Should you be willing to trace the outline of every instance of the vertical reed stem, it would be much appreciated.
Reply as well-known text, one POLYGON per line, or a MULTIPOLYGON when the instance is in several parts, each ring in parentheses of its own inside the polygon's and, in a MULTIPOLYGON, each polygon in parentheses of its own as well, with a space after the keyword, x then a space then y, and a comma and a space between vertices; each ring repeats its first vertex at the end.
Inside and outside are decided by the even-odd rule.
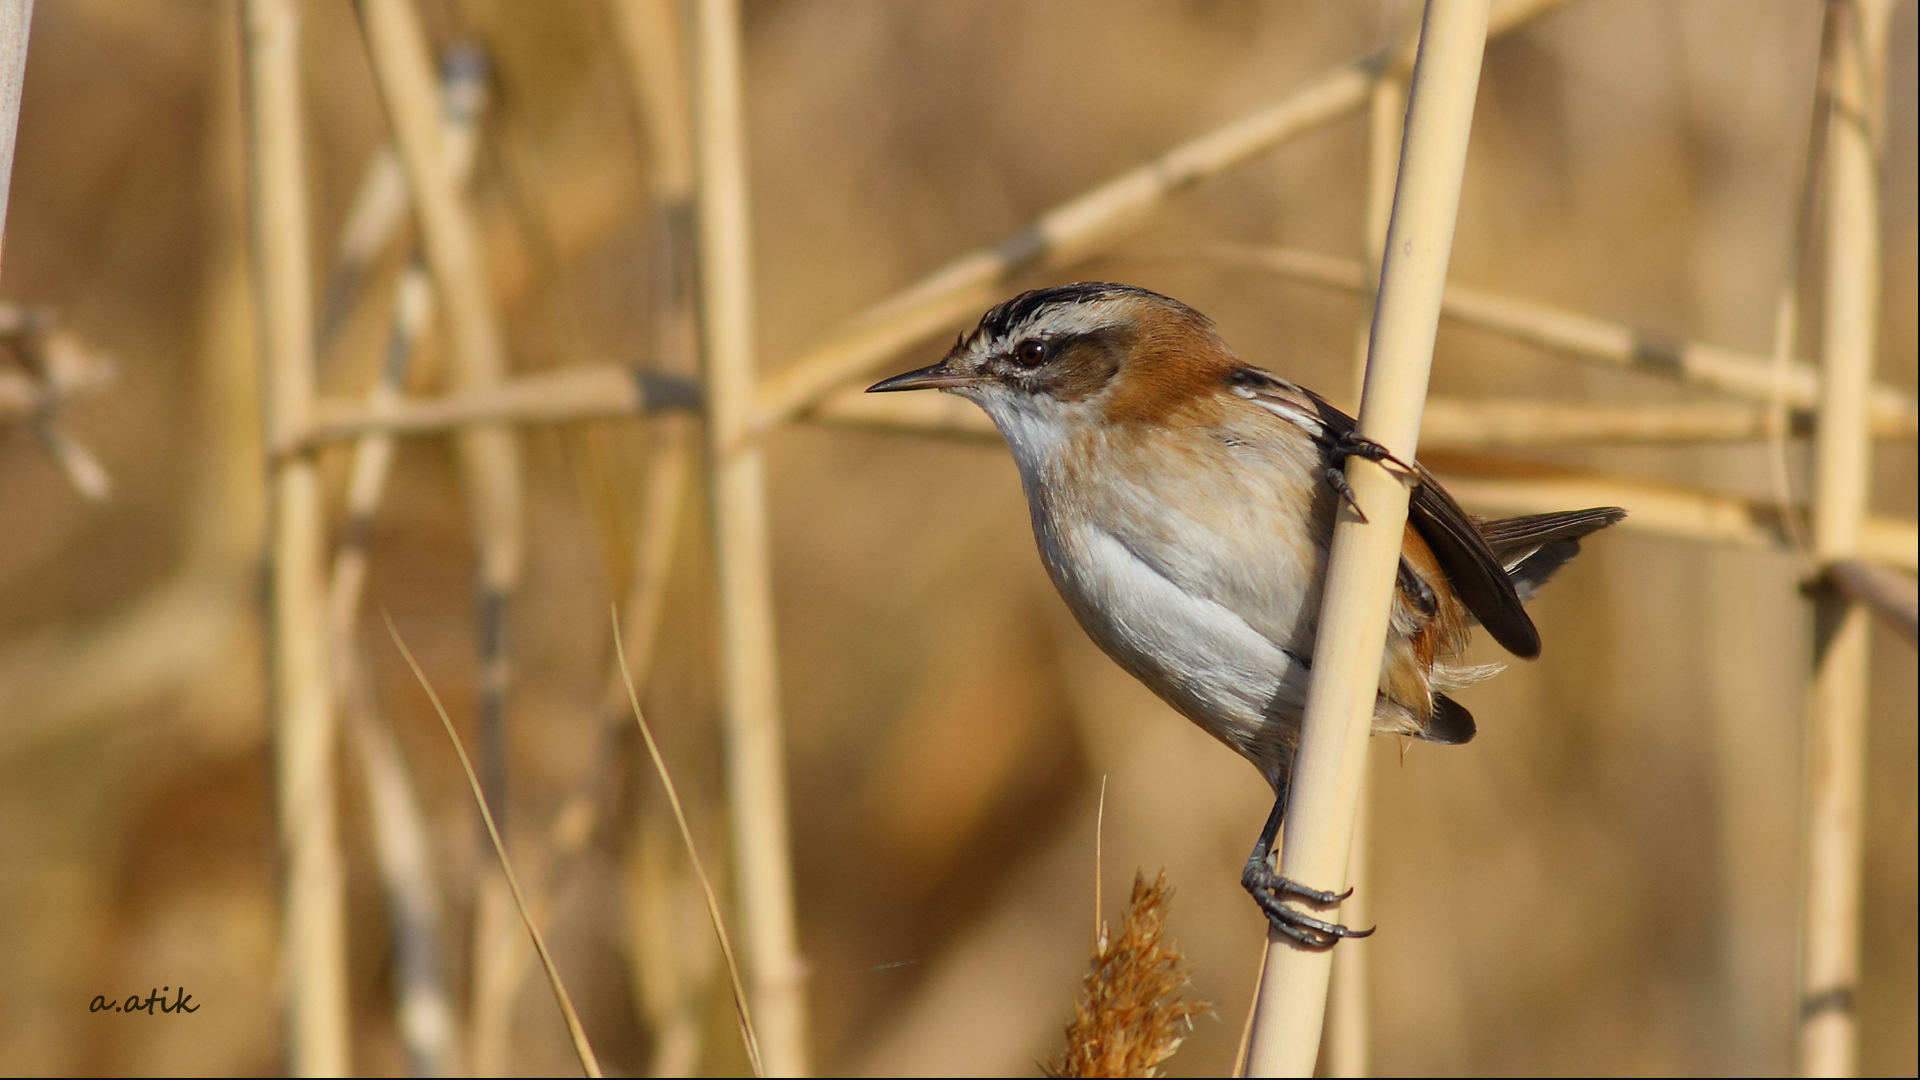
MULTIPOLYGON (((1835 9, 1832 112, 1827 144, 1826 256, 1821 389, 1814 442, 1813 554, 1820 570, 1858 554, 1869 499, 1872 444, 1865 414, 1876 354, 1880 298, 1877 123, 1890 5, 1884 0, 1854 0, 1835 9)), ((1859 966, 1860 886, 1864 808, 1866 712, 1868 691, 1869 611, 1834 589, 1821 589, 1815 600, 1815 648, 1808 745, 1807 842, 1800 1045, 1800 1069, 1807 1076, 1847 1076, 1857 1073, 1856 996, 1859 966)))
POLYGON ((292 0, 246 0, 243 24, 258 334, 261 341, 264 425, 270 470, 272 690, 278 806, 284 861, 283 963, 288 990, 288 1068, 298 1076, 345 1075, 350 1067, 342 863, 337 839, 334 728, 323 592, 324 525, 317 468, 309 454, 289 452, 306 428, 314 392, 311 279, 300 95, 299 8, 292 0))
MULTIPOLYGON (((1389 75, 1375 84, 1370 101, 1367 200, 1363 230, 1363 249, 1368 281, 1377 283, 1391 216, 1406 106, 1405 83, 1389 75)), ((1327 1072, 1334 1077, 1364 1077, 1370 1074, 1370 1051, 1368 961, 1372 946, 1361 938, 1334 952, 1327 1020, 1327 1072)), ((1340 908, 1340 922, 1357 928, 1370 925, 1369 868, 1369 766, 1364 760, 1346 883, 1354 893, 1340 908)), ((1369 304, 1365 321, 1358 330, 1355 369, 1355 398, 1364 390, 1374 304, 1369 304)))
POLYGON ((0 0, 0 252, 4 252, 4 230, 10 194, 10 187, 32 14, 33 0, 0 0))
MULTIPOLYGON (((656 367, 680 375, 696 367, 699 328, 695 303, 694 174, 690 103, 687 91, 683 38, 677 0, 614 0, 611 6, 619 44, 646 135, 655 218, 656 279, 651 300, 656 367)), ((686 417, 668 415, 651 419, 649 466, 640 526, 634 541, 631 584, 625 604, 623 636, 629 647, 628 665, 643 688, 657 635, 665 582, 685 500, 695 429, 686 417)), ((606 700, 609 711, 624 714, 627 705, 617 664, 609 673, 606 700)))
POLYGON ((750 994, 766 1072, 772 1076, 798 1076, 808 1072, 804 971, 796 940, 775 645, 763 449, 750 433, 755 391, 752 273, 741 80, 739 8, 736 0, 697 0, 694 6, 694 94, 703 340, 706 357, 709 450, 719 595, 728 798, 751 981, 750 994))
MULTIPOLYGON (((686 373, 696 369, 698 349, 694 233, 694 159, 683 28, 678 0, 612 0, 610 14, 646 143, 654 217, 655 282, 650 298, 657 367, 665 372, 686 373)), ((649 1075, 682 1076, 696 1070, 704 1049, 703 1005, 718 964, 709 938, 688 935, 679 914, 697 887, 670 849, 671 830, 652 807, 638 800, 624 878, 636 999, 655 1045, 649 1075)), ((649 459, 642 513, 632 552, 631 577, 617 649, 623 647, 635 683, 644 689, 653 659, 675 543, 685 511, 698 430, 690 417, 662 416, 649 421, 649 459)), ((628 707, 618 657, 609 672, 606 701, 610 719, 628 707)))
MULTIPOLYGON (((1429 0, 1410 88, 1410 104, 1357 431, 1403 460, 1413 460, 1450 252, 1488 18, 1488 0, 1429 0)), ((1335 527, 1299 751, 1296 757, 1280 869, 1283 876, 1315 888, 1342 889, 1378 686, 1395 571, 1408 507, 1409 489, 1388 469, 1356 457, 1345 468, 1366 523, 1343 510, 1335 527)), ((1270 932, 1266 972, 1259 994, 1247 1073, 1252 1076, 1311 1076, 1319 1047, 1332 957, 1327 950, 1306 949, 1270 932)))

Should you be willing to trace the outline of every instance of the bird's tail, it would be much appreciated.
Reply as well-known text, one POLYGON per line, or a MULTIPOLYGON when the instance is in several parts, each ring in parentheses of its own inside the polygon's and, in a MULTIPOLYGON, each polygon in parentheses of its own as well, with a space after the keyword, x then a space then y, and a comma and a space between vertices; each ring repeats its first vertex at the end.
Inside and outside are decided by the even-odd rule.
POLYGON ((1503 566, 1516 593, 1523 603, 1528 601, 1559 568, 1578 554, 1580 538, 1620 521, 1627 512, 1616 506, 1480 521, 1475 524, 1482 537, 1503 566))

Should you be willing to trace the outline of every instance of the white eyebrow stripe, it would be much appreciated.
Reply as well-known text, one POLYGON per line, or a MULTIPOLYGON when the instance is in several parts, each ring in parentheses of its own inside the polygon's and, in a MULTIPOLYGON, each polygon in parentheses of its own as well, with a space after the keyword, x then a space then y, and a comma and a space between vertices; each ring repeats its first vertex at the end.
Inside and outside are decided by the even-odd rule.
POLYGON ((1299 427, 1317 439, 1324 437, 1325 427, 1318 417, 1309 415, 1292 406, 1242 389, 1241 394, 1265 410, 1299 427))
POLYGON ((1090 333, 1120 325, 1125 318, 1120 304, 1112 300, 1102 302, 1083 302, 1046 309, 1020 326, 1013 328, 1008 336, 1009 342, 1030 335, 1079 334, 1090 333))

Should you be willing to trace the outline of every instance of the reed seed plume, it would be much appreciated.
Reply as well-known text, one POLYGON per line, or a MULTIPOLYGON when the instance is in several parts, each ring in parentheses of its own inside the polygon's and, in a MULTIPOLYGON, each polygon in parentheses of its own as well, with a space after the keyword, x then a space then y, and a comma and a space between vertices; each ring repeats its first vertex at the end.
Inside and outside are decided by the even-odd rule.
POLYGON ((478 777, 444 707, 418 663, 400 636, 389 614, 382 608, 382 617, 393 641, 430 700, 459 758, 522 919, 532 939, 564 1018, 583 1071, 589 1078, 604 1076, 540 931, 529 910, 490 809, 482 792, 478 777))
POLYGON ((758 1042, 749 1009, 748 999, 716 895, 697 850, 677 791, 639 704, 622 637, 618 612, 616 608, 612 615, 616 656, 630 704, 656 770, 662 781, 685 847, 703 892, 709 914, 728 970, 736 1015, 746 1052, 756 1077, 765 1075, 758 1042))
POLYGON ((1072 1021, 1066 1029, 1065 1053, 1042 1069, 1046 1075, 1058 1077, 1148 1077, 1180 1047, 1195 1016, 1211 1011, 1211 1004, 1182 997, 1190 982, 1179 950, 1165 940, 1165 924, 1172 893, 1163 869, 1151 883, 1139 872, 1117 934, 1102 924, 1072 1021))

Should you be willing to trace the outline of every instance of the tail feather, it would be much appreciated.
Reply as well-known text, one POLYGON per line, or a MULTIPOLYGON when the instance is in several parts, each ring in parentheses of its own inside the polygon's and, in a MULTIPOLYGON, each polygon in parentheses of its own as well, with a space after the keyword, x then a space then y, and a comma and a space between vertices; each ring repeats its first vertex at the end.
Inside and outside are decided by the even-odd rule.
POLYGON ((1477 728, 1474 718, 1467 709, 1443 694, 1434 694, 1433 699, 1433 712, 1415 735, 1422 740, 1449 745, 1463 744, 1471 740, 1476 733, 1477 728))
POLYGON ((1531 599, 1558 569, 1578 555, 1580 538, 1618 522, 1627 515, 1623 509, 1614 506, 1582 510, 1533 515, 1477 522, 1477 528, 1505 569, 1510 583, 1523 603, 1531 599))

